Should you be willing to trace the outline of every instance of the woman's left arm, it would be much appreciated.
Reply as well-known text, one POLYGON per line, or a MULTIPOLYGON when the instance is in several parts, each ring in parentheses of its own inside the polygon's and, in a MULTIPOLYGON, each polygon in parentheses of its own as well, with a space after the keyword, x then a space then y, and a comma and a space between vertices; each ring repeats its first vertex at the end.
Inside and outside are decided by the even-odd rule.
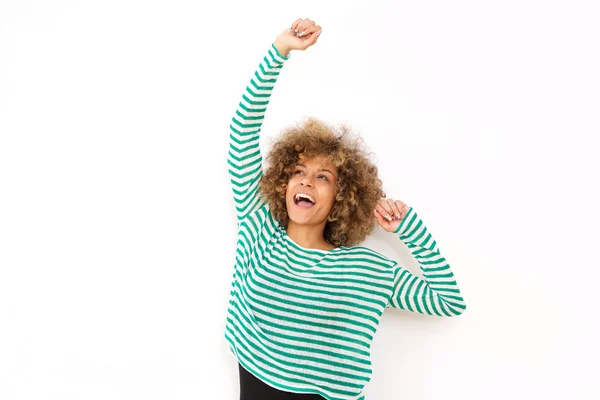
POLYGON ((461 294, 453 273, 445 258, 441 255, 436 242, 412 207, 409 207, 397 228, 393 231, 404 242, 418 262, 425 279, 415 275, 397 263, 393 267, 394 276, 393 289, 388 307, 398 308, 418 313, 450 317, 462 314, 466 308, 465 302, 461 294))

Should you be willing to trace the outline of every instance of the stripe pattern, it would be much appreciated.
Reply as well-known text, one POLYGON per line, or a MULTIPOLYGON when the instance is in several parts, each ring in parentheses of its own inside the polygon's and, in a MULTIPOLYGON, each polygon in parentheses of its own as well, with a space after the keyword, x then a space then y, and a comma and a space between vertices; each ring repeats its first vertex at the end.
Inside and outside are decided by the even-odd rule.
POLYGON ((450 317, 462 314, 466 308, 465 303, 453 273, 445 258, 441 255, 436 242, 412 207, 411 206, 395 232, 407 246, 419 264, 425 280, 422 279, 396 263, 394 267, 394 284, 393 293, 388 306, 424 314, 450 317))
POLYGON ((272 44, 243 94, 230 125, 230 141, 228 161, 238 224, 238 234, 235 263, 224 335, 231 351, 243 367, 266 383, 278 389, 290 392, 318 394, 329 400, 364 400, 363 388, 372 377, 370 346, 385 307, 394 307, 430 315, 449 316, 460 315, 465 306, 449 266, 440 254, 435 242, 414 210, 410 209, 396 232, 419 262, 425 281, 377 252, 362 246, 340 247, 330 250, 306 249, 294 242, 273 215, 259 194, 258 183, 262 175, 262 159, 259 149, 259 134, 271 93, 287 57, 282 57, 272 44))

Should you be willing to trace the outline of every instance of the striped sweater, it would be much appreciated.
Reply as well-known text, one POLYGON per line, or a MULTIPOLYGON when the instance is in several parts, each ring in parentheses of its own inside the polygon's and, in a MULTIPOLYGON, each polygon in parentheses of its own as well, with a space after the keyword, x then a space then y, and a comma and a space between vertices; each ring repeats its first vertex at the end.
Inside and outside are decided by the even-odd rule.
POLYGON ((258 184, 263 172, 262 159, 259 147, 259 134, 271 93, 286 60, 272 44, 263 58, 245 90, 230 125, 228 163, 238 224, 237 249, 224 335, 232 352, 243 367, 269 385, 284 391, 300 393, 316 393, 330 400, 364 400, 363 388, 371 378, 370 346, 384 309, 390 307, 444 317, 459 315, 465 310, 465 304, 449 266, 423 222, 411 206, 395 232, 418 261, 425 280, 411 273, 396 262, 373 250, 362 246, 340 247, 331 250, 307 249, 295 243, 272 214, 259 193, 258 184))

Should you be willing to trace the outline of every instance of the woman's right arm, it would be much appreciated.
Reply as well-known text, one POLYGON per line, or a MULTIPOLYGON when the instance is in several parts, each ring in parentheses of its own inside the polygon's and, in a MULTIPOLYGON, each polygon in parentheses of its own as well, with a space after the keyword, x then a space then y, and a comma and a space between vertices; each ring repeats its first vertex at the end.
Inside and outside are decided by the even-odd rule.
POLYGON ((284 30, 270 47, 258 67, 245 90, 230 123, 228 162, 228 167, 238 223, 246 216, 262 206, 262 201, 259 194, 259 181, 263 174, 262 161, 259 144, 259 137, 265 113, 272 91, 284 64, 290 57, 289 52, 293 50, 305 50, 314 44, 321 32, 321 28, 309 19, 297 19, 289 29, 284 30), (295 29, 299 30, 298 35, 294 34, 295 29))
POLYGON ((264 116, 274 86, 285 61, 291 56, 284 57, 273 43, 251 78, 244 92, 230 123, 228 162, 228 167, 238 222, 261 206, 261 202, 258 190, 258 184, 263 172, 262 165, 262 158, 259 145, 259 138, 264 116))

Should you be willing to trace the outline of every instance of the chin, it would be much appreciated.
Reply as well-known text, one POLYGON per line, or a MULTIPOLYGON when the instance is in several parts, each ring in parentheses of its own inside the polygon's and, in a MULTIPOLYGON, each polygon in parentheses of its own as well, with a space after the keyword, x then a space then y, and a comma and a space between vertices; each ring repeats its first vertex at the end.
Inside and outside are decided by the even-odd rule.
POLYGON ((288 210, 288 218, 296 224, 301 225, 318 225, 322 223, 327 217, 327 215, 319 215, 319 210, 314 210, 312 214, 310 208, 307 213, 305 210, 288 210))
MULTIPOLYGON (((318 209, 312 209, 312 208, 304 210, 297 207, 293 200, 289 200, 286 205, 287 207, 287 212, 289 220, 295 223, 300 225, 311 224, 318 224, 318 209)), ((312 207, 317 207, 316 205, 312 207)))

